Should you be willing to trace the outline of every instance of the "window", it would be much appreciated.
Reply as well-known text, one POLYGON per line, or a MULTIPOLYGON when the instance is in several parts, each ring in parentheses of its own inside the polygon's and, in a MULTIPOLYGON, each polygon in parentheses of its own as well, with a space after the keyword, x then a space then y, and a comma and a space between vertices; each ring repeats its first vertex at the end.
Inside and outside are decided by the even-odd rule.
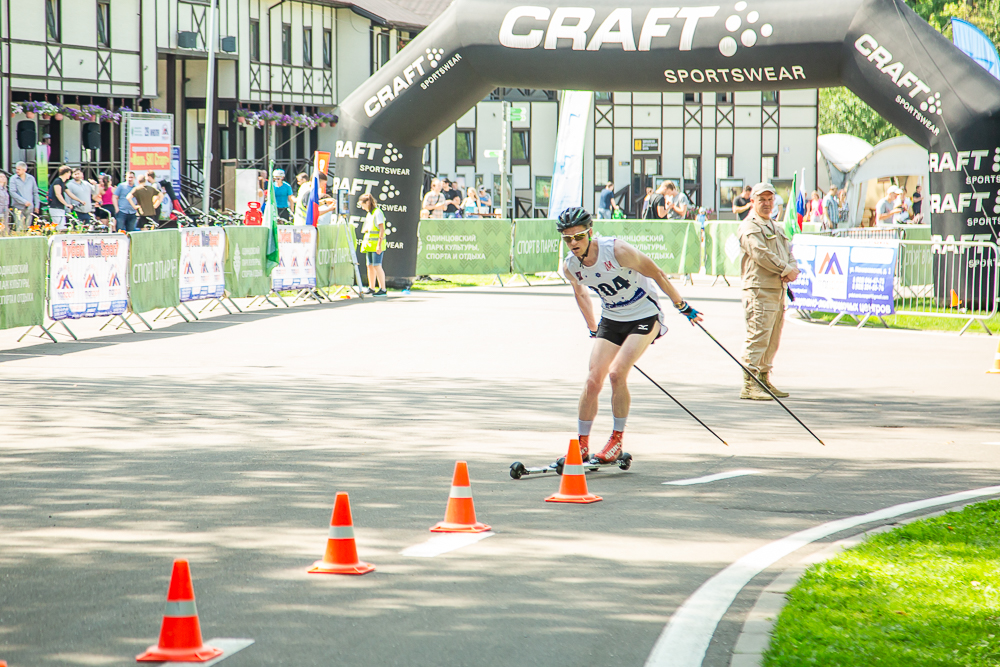
MULTIPOLYGON (((277 160, 284 161, 290 161, 292 157, 291 152, 292 148, 291 143, 291 127, 285 126, 277 126, 275 151, 277 160)), ((294 174, 288 174, 288 180, 294 182, 294 174)))
POLYGON ((61 42, 61 23, 60 0, 46 0, 45 3, 46 32, 48 41, 57 42, 61 42))
POLYGON ((257 126, 254 130, 254 158, 261 161, 265 156, 265 130, 257 126))
POLYGON ((684 104, 702 104, 702 93, 684 93, 684 104))
POLYGON ((732 156, 716 156, 716 179, 730 178, 732 175, 732 156))
POLYGON ((777 155, 763 155, 761 159, 761 177, 762 181, 769 181, 777 176, 777 155))
POLYGON ((390 47, 390 37, 389 32, 375 27, 371 33, 372 37, 371 45, 372 45, 371 55, 372 59, 371 66, 371 73, 373 74, 381 67, 387 63, 390 57, 389 49, 390 47))
POLYGON ((763 104, 768 105, 774 105, 778 104, 778 91, 762 91, 762 98, 763 104))
POLYGON ((249 43, 250 57, 251 61, 259 62, 260 58, 260 24, 259 20, 251 20, 249 26, 249 43))
POLYGON ((282 37, 281 41, 282 45, 282 64, 289 65, 292 61, 292 41, 291 24, 282 24, 282 37))
POLYGON ((610 102, 612 93, 610 92, 594 92, 595 101, 601 101, 610 102))
POLYGON ((295 129, 296 158, 299 160, 303 160, 307 159, 306 146, 306 129, 295 129))
POLYGON ((431 166, 431 144, 429 143, 425 145, 423 152, 422 164, 426 166, 431 166))
POLYGON ((700 156, 685 156, 683 163, 683 179, 686 185, 692 183, 700 182, 700 156))
POLYGON ((303 27, 303 65, 307 67, 312 67, 312 31, 311 27, 303 27))
POLYGON ((111 47, 110 36, 110 0, 98 0, 97 5, 97 40, 98 46, 111 47))
POLYGON ((462 165, 464 166, 475 165, 475 130, 456 130, 456 142, 455 155, 456 165, 462 165))
POLYGON ((511 142, 511 165, 523 164, 529 164, 530 158, 530 151, 529 130, 525 129, 516 129, 512 131, 511 142))
POLYGON ((733 98, 734 94, 731 92, 722 92, 716 94, 716 100, 717 104, 733 104, 733 98))
POLYGON ((612 180, 611 175, 611 169, 612 157, 596 157, 594 165, 594 187, 596 192, 604 189, 606 183, 612 180))
POLYGON ((332 30, 328 29, 324 29, 323 34, 323 67, 327 69, 332 68, 332 30))

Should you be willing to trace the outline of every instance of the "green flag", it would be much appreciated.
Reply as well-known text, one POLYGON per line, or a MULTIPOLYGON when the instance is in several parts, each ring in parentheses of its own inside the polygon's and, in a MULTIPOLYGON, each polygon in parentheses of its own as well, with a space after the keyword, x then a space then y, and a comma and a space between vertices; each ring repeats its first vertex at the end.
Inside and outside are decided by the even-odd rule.
POLYGON ((278 265, 279 259, 278 239, 277 232, 278 216, 277 212, 276 199, 273 182, 274 162, 273 159, 270 163, 269 172, 271 176, 268 181, 268 193, 267 206, 264 218, 264 224, 269 227, 266 256, 265 275, 270 276, 274 267, 278 265))
POLYGON ((798 173, 796 171, 793 175, 791 188, 789 192, 785 210, 784 221, 786 236, 790 239, 800 231, 798 226, 797 217, 797 209, 796 205, 798 190, 798 173))

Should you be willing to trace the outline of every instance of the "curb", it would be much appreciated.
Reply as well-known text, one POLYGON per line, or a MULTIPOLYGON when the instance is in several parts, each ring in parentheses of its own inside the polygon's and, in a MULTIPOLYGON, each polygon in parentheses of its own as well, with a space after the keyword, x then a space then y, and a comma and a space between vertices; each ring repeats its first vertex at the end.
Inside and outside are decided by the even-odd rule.
POLYGON ((745 619, 732 652, 730 667, 759 667, 762 663, 762 656, 769 646, 772 633, 777 618, 787 601, 786 595, 796 584, 809 567, 829 560, 844 550, 858 545, 871 535, 889 531, 912 522, 943 515, 949 512, 959 511, 970 505, 991 500, 987 498, 916 516, 880 526, 832 543, 820 550, 802 559, 796 564, 783 570, 761 593, 745 619))

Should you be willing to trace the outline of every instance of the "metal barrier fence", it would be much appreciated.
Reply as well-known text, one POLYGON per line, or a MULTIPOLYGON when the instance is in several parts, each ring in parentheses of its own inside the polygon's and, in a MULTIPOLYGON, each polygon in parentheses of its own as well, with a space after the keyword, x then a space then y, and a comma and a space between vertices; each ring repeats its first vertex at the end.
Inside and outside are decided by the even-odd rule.
POLYGON ((866 228, 849 228, 843 229, 825 230, 818 232, 809 232, 812 234, 823 236, 829 236, 835 238, 842 238, 854 240, 901 240, 905 239, 905 229, 896 227, 890 228, 868 227, 866 228))
POLYGON ((895 314, 968 320, 959 332, 960 336, 976 321, 991 335, 986 321, 996 315, 1000 293, 1000 252, 996 243, 967 241, 900 241, 894 284, 895 314))

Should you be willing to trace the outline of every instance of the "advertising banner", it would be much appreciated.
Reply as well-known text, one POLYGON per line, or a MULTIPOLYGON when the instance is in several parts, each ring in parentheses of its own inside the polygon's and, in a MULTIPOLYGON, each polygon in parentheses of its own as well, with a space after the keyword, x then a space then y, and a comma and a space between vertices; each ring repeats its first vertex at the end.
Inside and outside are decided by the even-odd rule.
POLYGON ((128 235, 130 239, 130 270, 129 295, 132 312, 140 313, 159 308, 177 307, 179 303, 179 278, 178 265, 181 252, 181 237, 177 229, 132 232, 128 235))
POLYGON ((272 271, 271 276, 272 288, 277 291, 317 287, 315 262, 317 247, 317 230, 311 226, 278 226, 278 245, 279 255, 278 264, 272 271))
POLYGON ((800 272, 799 278, 789 285, 796 297, 791 307, 805 310, 864 315, 889 315, 894 313, 893 284, 899 241, 854 240, 798 234, 793 239, 792 247, 800 272))
POLYGON ((587 122, 593 99, 593 92, 587 91, 568 90, 564 92, 562 101, 556 141, 556 152, 550 194, 547 204, 550 217, 556 218, 567 208, 584 205, 583 198, 583 172, 585 139, 587 132, 587 122))
POLYGON ((128 138, 123 147, 127 146, 127 158, 128 170, 136 172, 137 177, 151 170, 155 171, 157 181, 172 180, 172 161, 173 117, 168 114, 126 113, 124 119, 128 138))
POLYGON ((557 271, 565 252, 561 242, 561 235, 556 229, 554 219, 520 219, 514 221, 514 232, 512 262, 512 272, 523 274, 557 271))
POLYGON ((495 274, 508 273, 510 269, 510 255, 512 240, 512 227, 509 221, 484 219, 446 219, 440 220, 424 219, 419 222, 418 237, 419 248, 416 267, 417 275, 434 274, 495 274))
POLYGON ((352 248, 356 243, 356 238, 352 227, 345 223, 329 225, 322 225, 317 228, 316 273, 316 279, 318 287, 341 286, 355 285, 355 277, 352 253, 352 248))
POLYGON ((268 237, 271 231, 269 227, 226 226, 225 231, 226 244, 225 277, 226 290, 231 298, 266 295, 270 292, 271 284, 270 278, 265 275, 265 259, 268 237))
POLYGON ((22 237, 16 238, 0 239, 0 329, 38 325, 43 324, 45 311, 46 257, 48 250, 47 238, 39 237, 22 237))
POLYGON ((742 252, 739 242, 738 234, 739 222, 708 222, 705 227, 704 262, 706 274, 718 276, 741 276, 741 256, 742 252))
POLYGON ((700 270, 701 254, 701 246, 698 227, 694 221, 663 221, 655 222, 594 220, 594 231, 603 236, 611 236, 625 241, 650 257, 665 272, 671 274, 683 274, 696 273, 700 270))
POLYGON ((118 234, 95 235, 73 237, 62 235, 52 239, 49 256, 50 316, 52 320, 73 319, 123 314, 128 304, 129 255, 129 236, 118 234))
POLYGON ((222 298, 225 291, 225 279, 224 268, 226 260, 226 238, 223 228, 214 227, 190 228, 180 230, 181 237, 180 264, 180 301, 184 302, 205 299, 222 298))

